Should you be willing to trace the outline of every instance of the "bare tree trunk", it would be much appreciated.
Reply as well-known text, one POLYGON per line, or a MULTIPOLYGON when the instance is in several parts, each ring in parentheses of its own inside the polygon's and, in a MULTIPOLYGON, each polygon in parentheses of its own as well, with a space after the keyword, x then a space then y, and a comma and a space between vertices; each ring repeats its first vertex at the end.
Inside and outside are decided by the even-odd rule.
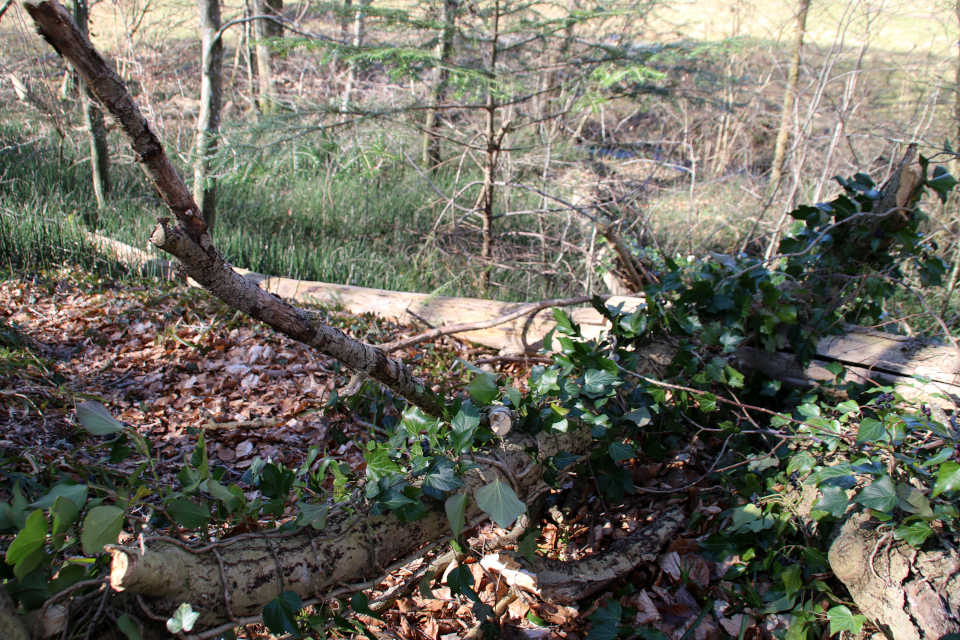
MULTIPOLYGON (((445 99, 449 73, 447 68, 453 49, 453 43, 457 10, 459 6, 459 0, 443 0, 442 16, 443 28, 440 39, 436 49, 437 64, 436 73, 429 100, 431 106, 435 107, 445 99)), ((442 160, 440 146, 441 142, 435 131, 439 123, 440 116, 435 108, 431 108, 427 113, 423 134, 423 141, 422 164, 425 169, 430 169, 440 164, 442 160)))
MULTIPOLYGON (((268 114, 277 111, 277 106, 275 84, 272 71, 271 51, 264 41, 267 36, 267 25, 273 21, 264 19, 254 20, 254 30, 257 43, 255 49, 259 85, 258 104, 262 114, 268 114)), ((252 8, 254 16, 265 15, 265 0, 252 0, 252 8)))
POLYGON ((222 39, 217 35, 221 25, 220 0, 197 0, 201 21, 202 43, 201 89, 200 110, 198 119, 194 161, 193 194, 200 207, 200 212, 210 229, 214 230, 216 219, 216 201, 217 191, 216 178, 210 175, 212 157, 215 153, 219 134, 222 99, 222 70, 223 48, 222 39))
MULTIPOLYGON (((480 284, 481 295, 488 298, 493 254, 493 214, 495 190, 494 185, 502 138, 502 132, 496 133, 496 122, 498 106, 491 80, 491 85, 487 92, 485 128, 486 148, 484 163, 484 180, 479 203, 479 207, 482 217, 482 241, 481 252, 482 270, 480 284)), ((495 0, 494 5, 489 71, 491 78, 495 78, 498 53, 500 2, 495 0)))
POLYGON ((350 34, 350 22, 349 17, 353 3, 353 0, 343 0, 343 5, 342 14, 340 22, 341 34, 341 43, 345 44, 348 42, 350 34))
POLYGON ((786 154, 791 116, 798 89, 802 50, 808 12, 810 5, 810 0, 799 0, 793 57, 788 69, 787 86, 784 94, 778 134, 776 140, 769 184, 771 189, 776 189, 780 182, 786 154))
MULTIPOLYGON (((358 0, 353 22, 353 32, 351 44, 354 49, 357 49, 363 45, 365 30, 365 9, 373 0, 358 0)), ((342 99, 342 107, 344 111, 348 108, 357 84, 358 74, 358 65, 355 59, 349 63, 346 82, 342 99)))
POLYGON ((24 5, 42 35, 73 65, 81 79, 90 86, 100 102, 115 118, 124 132, 139 163, 176 220, 161 217, 151 237, 151 242, 178 259, 180 273, 193 279, 224 302, 286 335, 342 362, 353 370, 375 379, 429 414, 442 415, 444 404, 406 365, 324 323, 319 314, 298 308, 265 291, 236 272, 214 247, 209 228, 199 213, 199 209, 182 179, 168 159, 161 144, 129 94, 120 78, 79 31, 69 15, 55 0, 27 0, 24 5))
MULTIPOLYGON (((98 207, 104 208, 111 188, 109 162, 109 150, 103 114, 88 86, 82 86, 79 91, 83 113, 84 123, 88 138, 93 186, 98 207)), ((73 0, 74 17, 78 27, 85 38, 89 38, 87 0, 73 0)), ((67 74, 72 77, 72 72, 67 74)))
MULTIPOLYGON (((278 38, 283 36, 283 26, 280 22, 272 21, 266 21, 263 26, 264 30, 264 36, 272 38, 278 38)), ((265 0, 263 8, 265 15, 270 15, 282 17, 283 11, 283 0, 265 0)))

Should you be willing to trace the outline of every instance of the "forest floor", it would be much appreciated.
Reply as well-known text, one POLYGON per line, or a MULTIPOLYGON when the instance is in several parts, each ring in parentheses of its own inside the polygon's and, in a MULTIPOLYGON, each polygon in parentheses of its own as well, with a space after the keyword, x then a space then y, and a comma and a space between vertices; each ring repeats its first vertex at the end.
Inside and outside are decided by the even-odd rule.
MULTIPOLYGON (((212 467, 225 467, 228 481, 236 481, 257 457, 296 468, 311 447, 364 475, 363 443, 385 432, 377 420, 398 415, 394 404, 367 386, 354 398, 339 397, 350 376, 334 362, 231 311, 203 291, 168 282, 126 280, 117 282, 66 268, 53 272, 9 276, 0 283, 0 472, 4 477, 0 500, 8 500, 10 486, 43 475, 88 480, 92 468, 129 474, 137 464, 127 460, 113 461, 111 443, 86 433, 77 423, 74 405, 96 399, 153 443, 161 482, 176 484, 176 471, 195 446, 203 428, 212 467)), ((625 462, 638 490, 618 505, 605 504, 592 481, 566 482, 549 501, 570 508, 567 518, 540 517, 539 553, 565 560, 582 558, 602 550, 679 502, 697 519, 653 564, 642 566, 614 585, 615 589, 574 607, 555 607, 540 600, 535 592, 522 590, 503 616, 504 637, 607 639, 610 626, 601 624, 617 606, 624 609, 627 637, 712 640, 730 636, 749 639, 782 636, 790 618, 747 606, 725 578, 741 558, 712 558, 699 544, 723 525, 723 511, 744 501, 721 487, 696 487, 712 463, 710 441, 663 436, 663 453, 625 462)), ((467 602, 437 580, 435 588, 402 598, 378 620, 365 620, 380 637, 449 639, 461 637, 476 624, 467 602)), ((459 357, 478 359, 486 353, 449 339, 400 354, 431 382, 451 393, 464 383, 459 357)), ((464 561, 473 572, 477 592, 491 605, 506 595, 506 581, 477 562, 504 532, 489 523, 467 531, 473 554, 464 561)), ((353 336, 375 344, 415 333, 418 329, 327 311, 328 320, 353 336)), ((530 370, 520 363, 494 363, 485 365, 522 388, 530 370)), ((410 576, 420 563, 397 571, 375 591, 380 593, 410 576)), ((758 594, 772 587, 771 579, 759 574, 751 580, 758 594)), ((261 627, 243 630, 247 637, 269 637, 261 627)))

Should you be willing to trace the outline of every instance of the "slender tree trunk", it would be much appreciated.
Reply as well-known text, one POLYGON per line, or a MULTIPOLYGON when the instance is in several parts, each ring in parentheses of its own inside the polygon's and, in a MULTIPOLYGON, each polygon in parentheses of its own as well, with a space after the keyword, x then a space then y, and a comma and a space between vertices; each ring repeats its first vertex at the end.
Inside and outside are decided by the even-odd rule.
MULTIPOLYGON (((263 8, 265 15, 273 15, 278 17, 282 17, 283 9, 283 0, 265 0, 263 8)), ((283 25, 274 21, 265 21, 264 28, 265 37, 278 38, 283 36, 283 25)))
MULTIPOLYGON (((107 134, 102 110, 88 87, 84 84, 79 91, 83 113, 84 123, 88 138, 93 186, 98 207, 103 208, 106 204, 107 198, 111 189, 109 161, 109 149, 107 141, 107 134)), ((89 39, 88 14, 87 0, 73 0, 74 18, 83 36, 89 39)), ((73 76, 73 72, 68 72, 68 76, 73 76)))
POLYGON ((198 120, 194 163, 193 192, 194 198, 200 207, 200 212, 212 231, 216 221, 216 199, 217 191, 216 178, 210 175, 212 157, 215 153, 219 134, 222 99, 222 70, 223 48, 222 39, 217 35, 221 25, 220 0, 197 0, 201 22, 202 44, 201 89, 200 110, 198 120))
POLYGON ((340 42, 347 45, 350 35, 350 28, 351 22, 349 18, 354 0, 343 0, 343 4, 342 15, 340 21, 341 35, 340 42))
POLYGON ((780 182, 788 144, 790 121, 798 89, 802 50, 808 12, 810 5, 810 0, 799 0, 793 56, 788 70, 787 85, 784 95, 778 134, 776 140, 769 184, 771 189, 776 189, 780 182))
MULTIPOLYGON (((272 58, 270 50, 263 40, 267 37, 267 24, 273 21, 262 19, 253 21, 255 34, 257 42, 255 49, 259 85, 258 102, 261 113, 265 114, 274 113, 277 109, 276 92, 272 69, 272 58)), ((252 7, 254 15, 264 15, 267 10, 265 0, 252 0, 252 7)))
MULTIPOLYGON (((496 123, 498 106, 491 80, 491 86, 487 93, 485 129, 486 147, 484 166, 484 181, 480 201, 480 207, 482 218, 482 244, 481 251, 482 269, 480 285, 481 294, 488 298, 493 254, 493 214, 495 190, 494 185, 502 135, 496 132, 496 123)), ((496 0, 494 6, 491 45, 490 72, 491 78, 495 78, 498 52, 500 1, 496 0)))
MULTIPOLYGON (((456 15, 459 4, 458 0, 443 0, 442 16, 443 28, 436 52, 437 61, 436 76, 431 90, 430 104, 434 107, 443 102, 445 98, 447 85, 449 80, 449 73, 447 66, 453 50, 453 42, 455 31, 456 15)), ((435 109, 430 109, 427 113, 423 134, 423 143, 422 164, 425 169, 429 169, 440 164, 442 160, 440 146, 441 142, 435 131, 439 124, 440 116, 435 109)))
MULTIPOLYGON (((357 49, 363 45, 365 30, 365 13, 366 7, 370 5, 372 0, 358 0, 353 22, 353 32, 351 44, 354 49, 357 49)), ((342 107, 345 112, 352 99, 352 95, 357 85, 358 73, 358 64, 354 58, 349 63, 346 82, 342 99, 342 107)))

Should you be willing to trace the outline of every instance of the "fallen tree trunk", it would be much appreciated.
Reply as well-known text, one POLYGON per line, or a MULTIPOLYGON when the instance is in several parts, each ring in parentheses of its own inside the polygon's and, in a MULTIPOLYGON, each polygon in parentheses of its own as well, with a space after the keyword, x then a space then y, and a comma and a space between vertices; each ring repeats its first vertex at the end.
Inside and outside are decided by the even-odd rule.
MULTIPOLYGON (((785 351, 770 353, 754 347, 739 348, 730 363, 744 373, 759 371, 791 388, 806 388, 834 380, 835 375, 826 368, 831 361, 845 366, 847 381, 870 385, 891 385, 906 398, 928 400, 936 393, 960 399, 960 356, 952 346, 939 344, 929 339, 907 337, 857 326, 846 326, 844 335, 826 337, 817 345, 815 357, 804 367, 800 366, 792 353, 785 351)), ((437 327, 455 323, 489 322, 500 316, 521 311, 529 305, 468 298, 443 297, 273 277, 237 268, 244 277, 271 292, 291 301, 336 305, 353 314, 373 313, 379 317, 403 323, 419 317, 437 327)), ((544 336, 557 326, 548 308, 523 317, 482 329, 459 333, 464 339, 508 353, 537 353, 542 347, 544 336)), ((114 240, 90 234, 90 239, 102 250, 131 266, 168 273, 170 263, 147 252, 114 240)), ((567 308, 568 313, 587 338, 596 338, 610 327, 594 308, 567 308)), ((640 297, 610 296, 607 305, 624 304, 626 309, 636 308, 644 302, 640 297)))
MULTIPOLYGON (((321 532, 306 528, 287 534, 247 534, 194 549, 171 538, 154 538, 128 546, 111 546, 111 586, 119 592, 142 595, 147 614, 154 619, 168 617, 181 603, 188 602, 200 616, 197 629, 204 629, 203 638, 256 616, 284 590, 292 590, 309 603, 376 587, 394 562, 401 566, 426 545, 451 532, 442 504, 435 502, 421 521, 401 523, 395 516, 369 516, 364 505, 353 505, 352 513, 342 512, 331 519, 321 532)), ((544 597, 566 602, 591 594, 645 561, 652 561, 683 524, 684 515, 677 508, 618 544, 616 551, 590 559, 589 564, 563 563, 538 558, 533 565, 544 597)), ((550 488, 541 481, 543 466, 529 453, 534 446, 540 456, 550 456, 562 451, 583 455, 593 441, 587 431, 574 431, 564 434, 541 434, 537 439, 514 431, 493 455, 499 458, 491 463, 488 458, 474 457, 481 466, 464 476, 469 495, 497 478, 512 485, 520 498, 528 503, 550 488)), ((473 499, 466 512, 467 522, 483 516, 473 499)))
POLYGON ((805 388, 834 380, 836 375, 827 369, 828 363, 837 362, 845 367, 845 381, 868 385, 889 385, 906 398, 913 400, 931 400, 935 394, 943 394, 960 401, 960 354, 951 346, 938 344, 928 339, 907 337, 855 326, 846 326, 844 335, 824 337, 817 346, 816 354, 805 367, 801 367, 792 353, 785 351, 770 353, 754 347, 744 347, 735 352, 732 365, 744 372, 759 371, 791 388, 805 388))

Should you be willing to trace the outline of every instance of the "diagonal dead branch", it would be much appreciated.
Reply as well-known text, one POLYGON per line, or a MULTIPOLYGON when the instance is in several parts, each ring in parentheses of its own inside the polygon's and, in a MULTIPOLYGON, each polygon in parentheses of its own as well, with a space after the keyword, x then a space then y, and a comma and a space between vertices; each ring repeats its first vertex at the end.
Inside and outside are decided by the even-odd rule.
POLYGON ((215 247, 209 229, 183 180, 168 158, 161 143, 138 108, 121 80, 77 27, 68 12, 54 0, 26 0, 24 6, 43 36, 76 70, 78 74, 91 88, 97 99, 121 126, 140 165, 176 220, 161 217, 150 239, 154 244, 180 260, 179 273, 192 278, 222 301, 294 339, 342 362, 355 371, 367 371, 369 375, 429 414, 442 415, 444 403, 407 366, 387 356, 383 351, 354 339, 323 322, 320 315, 294 306, 262 289, 236 272, 215 247))

